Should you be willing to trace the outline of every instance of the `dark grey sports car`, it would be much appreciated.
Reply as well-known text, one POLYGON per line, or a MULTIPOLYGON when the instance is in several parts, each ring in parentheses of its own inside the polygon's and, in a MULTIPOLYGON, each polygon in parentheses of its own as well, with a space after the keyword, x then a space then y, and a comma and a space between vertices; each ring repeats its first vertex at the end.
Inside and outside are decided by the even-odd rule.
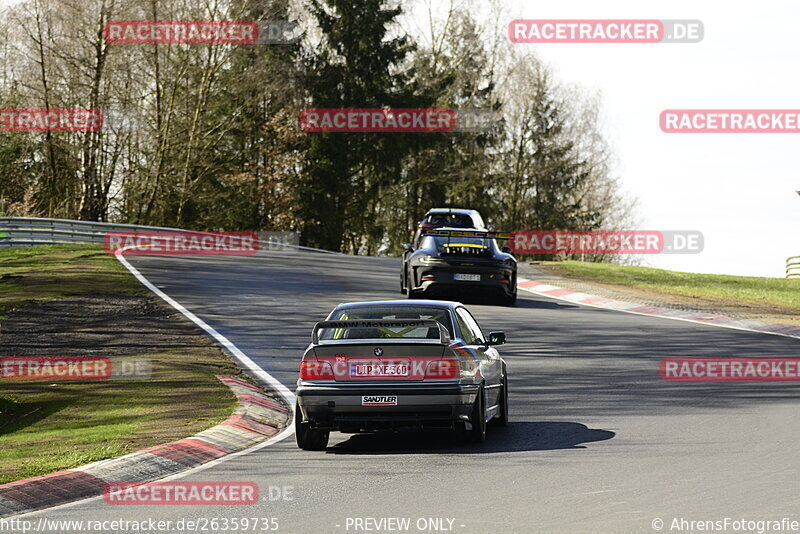
POLYGON ((418 248, 412 249, 411 244, 405 244, 400 278, 401 292, 411 299, 427 296, 454 296, 458 298, 469 296, 492 296, 507 304, 514 304, 517 294, 517 261, 507 248, 498 246, 497 239, 507 239, 507 235, 483 230, 470 230, 455 228, 428 229, 422 236, 418 248))
POLYGON ((303 355, 298 383, 295 428, 298 447, 309 450, 323 450, 327 445, 330 431, 354 433, 407 429, 450 429, 463 433, 471 442, 485 440, 487 422, 493 420, 504 426, 508 419, 508 384, 505 363, 494 347, 505 343, 505 332, 490 332, 486 337, 468 310, 461 303, 440 301, 379 301, 339 304, 325 320, 316 324, 312 333, 312 342, 303 355))

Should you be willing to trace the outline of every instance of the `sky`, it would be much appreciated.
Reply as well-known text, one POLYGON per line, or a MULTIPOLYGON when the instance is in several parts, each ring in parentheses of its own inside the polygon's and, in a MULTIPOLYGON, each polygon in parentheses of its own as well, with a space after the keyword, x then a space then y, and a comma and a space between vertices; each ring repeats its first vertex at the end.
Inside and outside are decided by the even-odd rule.
MULTIPOLYGON (((619 160, 615 170, 625 191, 637 198, 641 230, 700 230, 705 236, 704 252, 688 255, 652 255, 644 257, 643 265, 693 272, 783 277, 787 256, 800 255, 800 178, 800 134, 665 134, 659 128, 659 114, 666 109, 800 109, 800 41, 796 38, 800 22, 800 2, 771 0, 737 4, 728 1, 642 0, 573 0, 557 2, 505 0, 510 19, 700 19, 704 25, 704 40, 699 43, 619 44, 515 44, 521 47, 531 47, 553 71, 559 81, 601 93, 605 130, 619 160)), ((485 0, 471 2, 478 13, 485 0)), ((415 10, 415 16, 425 19, 427 12, 415 10)), ((15 0, 0 0, 0 6, 10 5, 15 0)), ((445 5, 445 0, 432 0, 434 4, 445 5)))
POLYGON ((700 19, 706 32, 701 43, 617 44, 516 44, 522 47, 534 47, 537 54, 555 73, 558 80, 601 92, 607 132, 619 161, 616 171, 626 191, 638 198, 642 230, 700 230, 705 236, 705 249, 701 254, 647 256, 644 264, 681 271, 783 277, 786 257, 800 254, 800 176, 800 134, 666 134, 659 130, 659 114, 666 109, 800 109, 800 41, 796 38, 800 22, 800 2, 767 0, 739 4, 717 1, 682 1, 572 0, 565 2, 508 1, 513 18, 544 19, 700 19))

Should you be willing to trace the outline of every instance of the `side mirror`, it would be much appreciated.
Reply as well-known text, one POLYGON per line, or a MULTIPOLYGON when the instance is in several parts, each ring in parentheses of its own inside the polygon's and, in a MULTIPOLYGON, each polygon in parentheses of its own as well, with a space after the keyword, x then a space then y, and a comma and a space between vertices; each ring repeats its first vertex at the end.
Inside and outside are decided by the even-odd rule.
POLYGON ((506 336, 504 331, 489 332, 489 339, 486 345, 502 345, 506 343, 506 336))
POLYGON ((505 246, 501 248, 501 250, 503 253, 507 253, 510 254, 512 252, 510 248, 506 246, 505 246))
POLYGON ((411 243, 403 243, 402 245, 402 249, 405 251, 413 251, 411 243))

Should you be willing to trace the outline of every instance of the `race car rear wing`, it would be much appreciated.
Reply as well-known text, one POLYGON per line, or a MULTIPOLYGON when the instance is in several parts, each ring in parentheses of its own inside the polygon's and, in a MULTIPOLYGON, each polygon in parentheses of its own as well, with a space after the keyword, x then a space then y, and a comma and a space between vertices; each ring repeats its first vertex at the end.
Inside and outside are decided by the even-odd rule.
POLYGON ((449 344, 451 340, 448 330, 440 323, 434 320, 406 319, 361 319, 355 320, 323 321, 316 323, 312 331, 312 345, 320 345, 319 331, 325 329, 334 329, 334 339, 322 339, 323 344, 327 341, 337 342, 341 340, 350 342, 354 341, 377 340, 384 342, 398 341, 402 342, 449 344), (404 335, 418 328, 435 328, 438 332, 438 338, 418 337, 404 337, 404 335), (338 333, 342 337, 336 337, 338 333))
POLYGON ((497 239, 506 240, 510 239, 510 233, 504 233, 488 231, 470 230, 452 230, 432 229, 424 231, 421 235, 424 236, 435 236, 458 237, 483 238, 488 239, 497 239))

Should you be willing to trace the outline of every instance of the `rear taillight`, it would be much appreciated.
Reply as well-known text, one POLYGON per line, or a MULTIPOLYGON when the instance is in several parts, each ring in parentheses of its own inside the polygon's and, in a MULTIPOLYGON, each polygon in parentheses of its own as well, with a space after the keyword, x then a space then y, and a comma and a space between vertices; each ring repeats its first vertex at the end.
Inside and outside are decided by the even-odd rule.
POLYGON ((428 230, 434 228, 434 226, 429 224, 421 223, 417 227, 423 230, 428 230))
POLYGON ((458 361, 450 359, 444 359, 442 360, 429 362, 426 370, 425 379, 452 379, 460 377, 460 367, 458 361))
POLYGON ((302 360, 300 367, 300 380, 334 380, 335 378, 331 365, 326 361, 321 362, 314 360, 302 360))

